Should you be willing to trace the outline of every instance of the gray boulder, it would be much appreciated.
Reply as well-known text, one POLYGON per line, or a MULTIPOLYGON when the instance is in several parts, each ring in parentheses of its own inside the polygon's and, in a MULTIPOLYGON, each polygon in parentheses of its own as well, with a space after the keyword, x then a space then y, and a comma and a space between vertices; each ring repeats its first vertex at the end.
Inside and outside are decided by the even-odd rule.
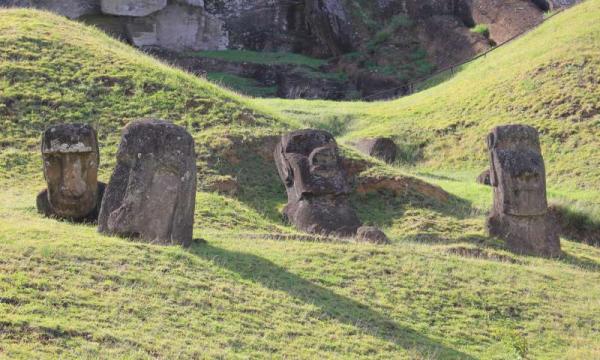
POLYGON ((196 186, 196 171, 194 141, 190 134, 183 128, 167 122, 152 119, 133 122, 125 127, 117 155, 117 164, 107 188, 99 217, 99 231, 106 234, 141 239, 147 242, 168 245, 180 244, 187 247, 192 241, 196 186))
POLYGON ((362 139, 358 141, 355 146, 359 151, 369 156, 381 159, 387 163, 392 163, 396 160, 397 154, 397 147, 395 143, 392 139, 388 138, 371 138, 369 139, 362 139))
POLYGON ((488 137, 488 144, 491 164, 490 179, 494 194, 493 207, 487 225, 490 235, 503 239, 511 250, 520 253, 543 256, 556 256, 560 254, 560 245, 558 232, 554 225, 554 219, 549 215, 546 191, 545 167, 543 159, 537 130, 531 127, 522 125, 509 125, 495 128, 488 137))
POLYGON ((389 238, 385 234, 384 232, 379 229, 375 227, 363 226, 358 229, 356 238, 358 242, 365 243, 369 243, 381 245, 389 244, 390 242, 389 238))

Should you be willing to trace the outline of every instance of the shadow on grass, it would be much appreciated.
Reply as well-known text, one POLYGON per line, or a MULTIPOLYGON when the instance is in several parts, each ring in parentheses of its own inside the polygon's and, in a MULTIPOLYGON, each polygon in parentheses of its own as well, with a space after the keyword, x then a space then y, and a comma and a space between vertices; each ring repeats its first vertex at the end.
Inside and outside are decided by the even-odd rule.
POLYGON ((561 235, 566 238, 573 241, 588 244, 596 247, 600 246, 600 222, 585 212, 562 205, 551 205, 550 210, 560 228, 561 235))
POLYGON ((487 248, 499 250, 506 250, 493 239, 488 236, 473 234, 469 234, 452 239, 444 235, 444 233, 427 233, 417 233, 404 237, 402 240, 427 244, 444 244, 469 243, 481 246, 485 246, 487 248))
POLYGON ((274 290, 283 291, 295 298, 318 307, 330 318, 358 328, 370 335, 395 344, 404 349, 417 352, 425 358, 462 359, 473 359, 471 356, 448 347, 415 331, 397 324, 386 316, 353 299, 340 295, 324 287, 317 285, 294 274, 266 259, 252 254, 231 251, 205 244, 195 244, 189 249, 192 253, 204 259, 238 274, 243 278, 258 283, 267 288, 274 290))
POLYGON ((417 193, 411 193, 400 196, 396 196, 390 192, 386 191, 361 195, 355 194, 351 196, 351 201, 363 222, 380 227, 390 227, 405 215, 407 209, 425 209, 434 213, 460 220, 471 218, 476 211, 471 202, 450 194, 447 202, 443 203, 438 201, 433 198, 429 198, 417 193))
POLYGON ((600 263, 591 259, 583 257, 578 257, 567 253, 563 251, 562 255, 558 258, 562 261, 567 264, 575 266, 585 270, 596 272, 600 272, 600 263))

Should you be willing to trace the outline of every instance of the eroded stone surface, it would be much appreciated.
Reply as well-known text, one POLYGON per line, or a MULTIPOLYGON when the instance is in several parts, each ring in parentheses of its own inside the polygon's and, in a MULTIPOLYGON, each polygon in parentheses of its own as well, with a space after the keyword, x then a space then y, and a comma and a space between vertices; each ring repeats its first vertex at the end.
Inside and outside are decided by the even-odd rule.
POLYGON ((38 195, 36 200, 38 212, 49 217, 54 217, 76 221, 87 221, 92 222, 96 220, 103 193, 104 184, 99 184, 97 180, 99 161, 99 152, 96 132, 91 126, 82 124, 64 124, 49 127, 43 134, 41 147, 43 162, 43 169, 48 188, 44 190, 38 195))
POLYGON ((117 156, 117 164, 106 191, 99 218, 99 232, 141 239, 148 242, 169 245, 178 244, 187 246, 191 243, 195 203, 196 183, 196 171, 194 141, 190 134, 183 128, 164 121, 150 119, 131 123, 124 130, 117 156))
POLYGON ((532 1, 521 0, 517 1, 493 0, 472 0, 472 17, 476 24, 486 24, 489 29, 491 39, 496 43, 500 44, 536 26, 543 21, 543 11, 532 1))
POLYGON ((357 234, 357 241, 360 242, 376 244, 380 245, 389 244, 390 241, 383 231, 375 227, 363 226, 358 229, 357 234))
POLYGON ((488 137, 488 145, 491 163, 490 178, 494 193, 493 207, 488 222, 488 229, 491 235, 504 239, 511 250, 521 253, 545 256, 555 256, 560 254, 560 247, 558 231, 554 225, 555 221, 548 213, 544 159, 542 155, 537 130, 531 127, 522 125, 509 125, 495 128, 488 137))
POLYGON ((102 12, 106 14, 124 16, 141 17, 149 15, 166 7, 167 5, 167 0, 101 0, 101 6, 102 12))
POLYGON ((288 203, 284 212, 291 223, 301 230, 311 233, 342 236, 353 236, 361 224, 348 199, 350 188, 339 157, 337 144, 332 135, 327 132, 318 130, 301 130, 284 135, 274 151, 275 160, 280 177, 285 184, 288 196, 288 203))
POLYGON ((182 4, 170 4, 163 9, 150 16, 141 18, 132 18, 127 21, 126 26, 128 36, 132 43, 139 47, 155 46, 172 51, 198 50, 225 50, 229 44, 228 35, 221 20, 200 8, 182 4))
POLYGON ((388 163, 392 163, 396 160, 397 154, 397 147, 393 140, 389 138, 371 138, 367 139, 362 139, 357 141, 355 147, 361 152, 367 155, 378 158, 388 163))

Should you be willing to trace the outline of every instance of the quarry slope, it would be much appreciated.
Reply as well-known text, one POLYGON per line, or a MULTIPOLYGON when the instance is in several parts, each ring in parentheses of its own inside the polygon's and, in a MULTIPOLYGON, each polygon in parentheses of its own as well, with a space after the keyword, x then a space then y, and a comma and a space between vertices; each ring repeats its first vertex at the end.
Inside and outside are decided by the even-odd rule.
POLYGON ((600 155, 599 149, 600 119, 600 24, 597 20, 600 16, 599 1, 590 0, 558 15, 525 36, 451 73, 444 73, 421 86, 425 89, 416 94, 393 101, 368 104, 359 102, 293 101, 271 99, 258 102, 278 109, 284 114, 300 121, 334 130, 346 141, 369 136, 390 136, 400 145, 404 160, 397 164, 418 173, 435 173, 456 180, 469 181, 488 165, 484 138, 493 126, 511 123, 530 124, 540 130, 550 187, 556 190, 552 197, 586 201, 596 207, 600 204, 600 155))
MULTIPOLYGON (((372 175, 402 175, 409 171, 441 185, 453 195, 444 204, 411 192, 400 198, 387 193, 353 197, 353 202, 364 221, 383 227, 394 242, 388 246, 293 241, 294 231, 282 222, 279 211, 285 202, 284 190, 265 151, 276 135, 287 129, 314 126, 327 127, 346 140, 369 134, 393 134, 407 150, 425 135, 433 141, 443 137, 430 130, 454 124, 458 106, 448 94, 439 98, 455 107, 431 106, 430 113, 393 102, 383 104, 261 101, 244 98, 169 67, 96 31, 47 13, 27 10, 0 10, 0 187, 0 355, 12 358, 208 358, 327 358, 494 359, 547 358, 589 359, 599 357, 598 325, 600 309, 600 251, 594 247, 564 239, 562 258, 548 260, 509 254, 497 240, 486 238, 482 226, 491 191, 446 169, 453 165, 471 170, 484 164, 483 158, 453 157, 443 164, 426 144, 423 158, 404 156, 405 161, 389 167, 373 161, 372 175), (39 153, 39 134, 47 125, 60 122, 87 122, 97 126, 101 144, 101 180, 109 179, 121 127, 131 119, 155 115, 185 126, 197 141, 200 188, 197 199, 194 245, 189 249, 157 247, 98 235, 95 228, 41 218, 35 211, 35 194, 44 186, 39 153), (240 188, 232 195, 218 194, 213 185, 234 179, 240 188), (401 114, 423 112, 400 123, 401 114), (422 133, 414 124, 423 122, 422 133)), ((570 191, 581 183, 595 186, 587 176, 554 175, 555 194, 593 198, 593 190, 570 191)), ((589 31, 567 41, 597 42, 594 24, 582 22, 589 31)), ((546 154, 561 160, 563 155, 545 142, 546 154)), ((565 128, 590 122, 560 121, 565 128)), ((348 146, 343 155, 360 159, 348 146)), ((425 102, 420 95, 400 101, 425 102)), ((493 121, 513 119, 509 112, 493 121)), ((586 3, 580 11, 595 14, 586 3)))

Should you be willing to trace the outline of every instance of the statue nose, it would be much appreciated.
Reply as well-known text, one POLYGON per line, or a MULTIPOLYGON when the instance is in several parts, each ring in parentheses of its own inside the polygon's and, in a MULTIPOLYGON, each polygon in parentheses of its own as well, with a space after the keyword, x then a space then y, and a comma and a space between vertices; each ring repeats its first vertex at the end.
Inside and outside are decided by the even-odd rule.
POLYGON ((63 183, 61 185, 61 192, 66 195, 73 197, 80 197, 85 193, 86 189, 86 184, 84 180, 78 172, 74 171, 68 171, 63 179, 63 183))

